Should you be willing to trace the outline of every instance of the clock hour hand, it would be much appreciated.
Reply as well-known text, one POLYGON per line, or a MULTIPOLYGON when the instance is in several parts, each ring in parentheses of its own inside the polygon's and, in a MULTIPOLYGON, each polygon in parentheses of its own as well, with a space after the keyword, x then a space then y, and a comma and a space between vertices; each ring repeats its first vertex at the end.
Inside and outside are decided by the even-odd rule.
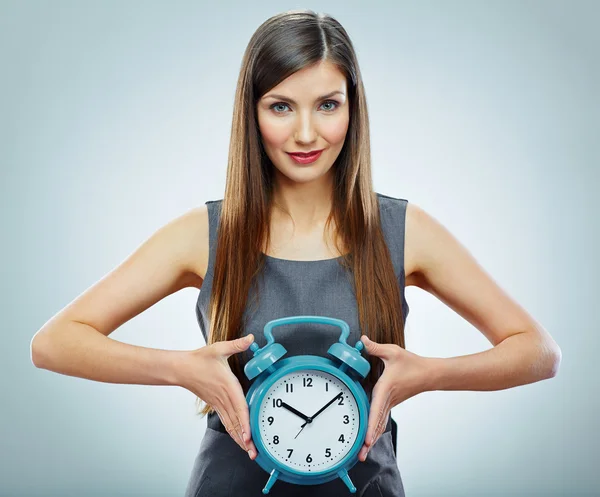
POLYGON ((339 392, 337 395, 324 406, 318 411, 315 414, 311 416, 311 422, 321 413, 334 402, 339 398, 343 396, 343 392, 339 392))
POLYGON ((281 406, 300 417, 307 422, 310 422, 309 417, 305 415, 285 402, 281 402, 281 406))

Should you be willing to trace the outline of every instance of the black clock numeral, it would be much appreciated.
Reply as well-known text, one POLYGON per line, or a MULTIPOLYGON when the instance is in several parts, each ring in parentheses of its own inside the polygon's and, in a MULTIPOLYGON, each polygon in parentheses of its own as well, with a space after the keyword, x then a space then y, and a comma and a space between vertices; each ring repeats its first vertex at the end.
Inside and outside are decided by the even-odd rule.
POLYGON ((338 440, 339 441, 343 443, 345 442, 344 436, 345 435, 341 434, 338 440))
POLYGON ((288 458, 291 458, 293 451, 293 449, 287 449, 289 452, 288 458))
POLYGON ((274 417, 271 416, 267 418, 267 419, 269 423, 269 425, 272 425, 274 421, 274 417))
POLYGON ((312 387, 312 378, 308 377, 309 378, 305 377, 304 379, 303 377, 303 386, 306 387, 312 387))
POLYGON ((331 457, 331 450, 330 448, 326 448, 325 455, 325 457, 331 457))
POLYGON ((344 424, 349 424, 349 417, 348 415, 344 415, 344 424))
POLYGON ((310 455, 309 453, 306 459, 306 462, 311 463, 312 461, 311 453, 310 455))
POLYGON ((279 398, 275 399, 274 397, 273 402, 273 407, 281 407, 282 405, 282 399, 279 398))
POLYGON ((286 393, 293 393, 293 384, 286 384, 286 393))
POLYGON ((340 397, 338 400, 338 405, 344 405, 344 402, 343 397, 340 397))
POLYGON ((273 443, 275 444, 279 444, 279 439, 278 435, 275 435, 273 438, 273 443))
POLYGON ((325 383, 326 391, 327 393, 328 391, 328 382, 325 383))

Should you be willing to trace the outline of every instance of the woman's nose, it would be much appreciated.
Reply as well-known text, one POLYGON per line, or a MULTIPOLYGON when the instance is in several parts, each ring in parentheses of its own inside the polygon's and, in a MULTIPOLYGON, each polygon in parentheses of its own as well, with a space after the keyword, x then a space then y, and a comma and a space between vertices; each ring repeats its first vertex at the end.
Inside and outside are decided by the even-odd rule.
POLYGON ((298 117, 295 130, 295 140, 300 143, 309 143, 314 142, 317 136, 312 117, 311 118, 310 112, 298 114, 298 117))

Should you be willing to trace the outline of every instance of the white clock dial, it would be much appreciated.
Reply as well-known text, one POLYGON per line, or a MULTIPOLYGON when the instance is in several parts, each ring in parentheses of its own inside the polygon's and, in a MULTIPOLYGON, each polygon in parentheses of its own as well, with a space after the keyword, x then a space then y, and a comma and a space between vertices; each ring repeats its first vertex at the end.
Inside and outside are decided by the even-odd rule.
POLYGON ((359 429, 359 411, 357 402, 347 385, 335 376, 320 370, 307 369, 290 373, 280 378, 268 389, 259 408, 259 430, 262 441, 271 455, 282 464, 297 471, 316 472, 327 470, 344 458, 355 442, 359 429), (308 423, 303 419, 302 414, 315 419, 308 423))

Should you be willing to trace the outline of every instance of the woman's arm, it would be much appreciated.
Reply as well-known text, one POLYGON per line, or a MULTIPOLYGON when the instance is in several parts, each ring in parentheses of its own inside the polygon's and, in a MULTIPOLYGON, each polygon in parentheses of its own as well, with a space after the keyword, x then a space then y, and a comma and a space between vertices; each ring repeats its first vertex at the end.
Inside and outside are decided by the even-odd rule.
POLYGON ((430 367, 422 390, 500 390, 553 377, 557 374, 562 351, 547 331, 501 288, 481 266, 464 246, 438 221, 418 206, 409 203, 407 207, 406 238, 414 261, 416 285, 439 299, 477 328, 493 344, 493 348, 479 353, 449 358, 427 358, 430 367))
POLYGON ((428 373, 422 391, 445 390, 461 390, 488 391, 505 389, 554 377, 557 373, 561 358, 561 352, 552 345, 552 341, 547 339, 539 339, 537 333, 522 332, 511 335, 489 350, 477 353, 455 357, 443 358, 425 358, 429 364, 428 373))
POLYGON ((123 343, 102 334, 87 324, 71 321, 65 321, 60 323, 55 323, 49 333, 35 340, 35 348, 32 346, 32 361, 36 367, 67 375, 103 382, 112 383, 154 385, 180 385, 178 373, 188 351, 173 351, 149 348, 123 343))
POLYGON ((207 258, 208 242, 208 218, 206 205, 187 212, 159 229, 120 265, 82 294, 51 319, 36 333, 31 342, 31 359, 35 366, 63 374, 104 382, 157 385, 161 384, 170 385, 177 384, 177 372, 182 360, 187 357, 185 351, 171 351, 141 347, 123 343, 108 337, 115 329, 167 296, 185 287, 201 287, 202 279, 196 268, 207 258))

